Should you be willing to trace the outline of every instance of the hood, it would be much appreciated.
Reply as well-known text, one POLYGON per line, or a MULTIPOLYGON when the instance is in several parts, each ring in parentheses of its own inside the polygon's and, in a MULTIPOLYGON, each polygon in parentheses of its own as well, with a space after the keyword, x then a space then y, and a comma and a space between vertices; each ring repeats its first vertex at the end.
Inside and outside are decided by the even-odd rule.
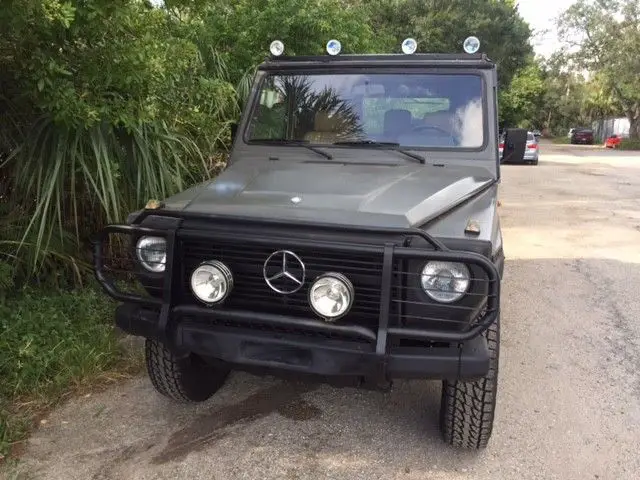
POLYGON ((239 162, 231 166, 214 180, 165 200, 165 208, 191 214, 305 221, 360 226, 412 227, 420 225, 448 211, 461 202, 477 193, 494 181, 483 168, 471 166, 398 165, 394 164, 372 165, 326 162, 328 163, 272 162, 247 166, 239 162))

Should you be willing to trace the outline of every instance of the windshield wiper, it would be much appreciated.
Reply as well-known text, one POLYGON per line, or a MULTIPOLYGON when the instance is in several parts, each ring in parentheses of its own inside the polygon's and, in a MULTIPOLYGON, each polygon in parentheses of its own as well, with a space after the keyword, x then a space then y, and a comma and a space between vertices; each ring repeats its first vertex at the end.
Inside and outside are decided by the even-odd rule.
POLYGON ((426 163, 425 159, 421 156, 401 148, 399 143, 389 142, 381 142, 370 140, 360 140, 358 141, 341 141, 332 143, 335 145, 358 146, 368 146, 388 150, 393 150, 403 154, 409 157, 418 161, 419 163, 424 164, 426 163))
POLYGON ((307 141, 301 140, 275 139, 264 138, 266 139, 253 139, 248 142, 250 144, 258 144, 262 143, 267 144, 286 145, 290 145, 301 146, 318 154, 328 159, 333 159, 332 155, 324 151, 310 145, 309 145, 307 141))

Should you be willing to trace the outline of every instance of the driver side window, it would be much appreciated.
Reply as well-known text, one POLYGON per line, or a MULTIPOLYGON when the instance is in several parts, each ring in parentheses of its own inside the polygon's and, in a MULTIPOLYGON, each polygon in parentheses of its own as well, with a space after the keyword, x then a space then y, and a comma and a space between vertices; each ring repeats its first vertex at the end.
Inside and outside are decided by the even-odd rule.
POLYGON ((274 140, 286 138, 286 128, 287 124, 286 117, 286 107, 284 101, 284 96, 281 89, 272 84, 262 90, 260 97, 258 106, 254 113, 252 139, 265 139, 274 140))

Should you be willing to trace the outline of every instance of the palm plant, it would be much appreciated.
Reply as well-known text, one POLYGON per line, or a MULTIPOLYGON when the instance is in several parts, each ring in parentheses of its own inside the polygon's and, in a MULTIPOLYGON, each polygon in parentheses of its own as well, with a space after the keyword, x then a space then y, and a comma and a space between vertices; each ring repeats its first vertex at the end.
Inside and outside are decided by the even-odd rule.
POLYGON ((195 170, 186 160, 204 158, 195 141, 175 133, 163 122, 141 124, 136 128, 126 129, 103 123, 87 128, 81 126, 73 128, 58 125, 47 116, 42 116, 33 123, 4 161, 1 168, 9 175, 8 187, 12 193, 7 201, 12 212, 19 212, 21 219, 10 222, 14 227, 10 236, 5 228, 3 242, 6 247, 11 246, 11 257, 22 262, 29 257, 32 270, 41 270, 45 259, 53 255, 61 260, 66 259, 77 269, 78 265, 72 255, 92 231, 98 229, 106 222, 121 221, 127 213, 142 205, 150 198, 164 198, 196 180, 193 170, 205 172, 206 166, 195 170))

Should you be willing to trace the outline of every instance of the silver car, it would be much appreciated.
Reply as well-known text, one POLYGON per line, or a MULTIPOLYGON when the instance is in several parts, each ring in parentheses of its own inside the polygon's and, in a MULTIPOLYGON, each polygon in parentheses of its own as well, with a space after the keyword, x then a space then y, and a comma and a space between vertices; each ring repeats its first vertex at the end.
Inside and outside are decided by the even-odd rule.
MULTIPOLYGON (((539 142, 533 132, 528 132, 527 139, 527 143, 525 149, 523 161, 534 165, 538 165, 539 153, 539 142)), ((499 152, 500 158, 502 157, 504 148, 504 136, 501 136, 499 146, 499 152)))

